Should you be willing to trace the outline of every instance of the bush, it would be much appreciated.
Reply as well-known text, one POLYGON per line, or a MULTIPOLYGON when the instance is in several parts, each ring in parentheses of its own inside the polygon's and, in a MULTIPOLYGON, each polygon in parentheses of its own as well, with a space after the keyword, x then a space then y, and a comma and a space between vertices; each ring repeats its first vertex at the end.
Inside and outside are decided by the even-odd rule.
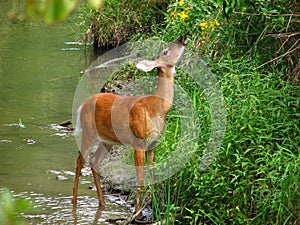
POLYGON ((205 0, 197 1, 187 0, 185 1, 174 1, 169 5, 167 17, 168 24, 166 33, 171 33, 176 36, 187 34, 191 36, 195 49, 202 54, 209 54, 212 60, 216 62, 222 57, 237 58, 244 56, 255 60, 257 68, 265 68, 267 71, 271 69, 281 69, 285 74, 286 78, 297 80, 300 74, 299 49, 300 26, 298 13, 300 10, 300 5, 294 1, 285 1, 281 0, 273 1, 269 0, 265 1, 256 0, 246 1, 241 0, 223 1, 214 0, 210 1, 205 0))
POLYGON ((94 46, 95 49, 109 49, 120 45, 130 40, 135 35, 139 35, 149 33, 156 24, 161 24, 164 17, 163 12, 167 6, 167 1, 163 2, 154 0, 150 1, 126 0, 119 1, 115 0, 109 0, 104 3, 103 7, 99 10, 92 10, 88 9, 88 17, 89 25, 88 34, 92 34, 94 46))
MULTIPOLYGON (((181 171, 169 180, 158 186, 154 192, 154 208, 160 219, 177 218, 176 222, 170 222, 169 224, 286 224, 297 224, 300 219, 300 165, 299 150, 300 136, 298 119, 299 115, 299 87, 282 79, 278 79, 278 75, 274 73, 263 74, 252 70, 252 62, 244 60, 224 61, 219 66, 223 73, 219 80, 226 103, 228 114, 226 132, 221 151, 213 165, 203 172, 199 172, 200 159, 206 146, 207 137, 210 131, 209 120, 205 119, 209 110, 209 105, 203 104, 205 97, 199 89, 194 94, 197 99, 195 102, 198 109, 201 126, 201 131, 198 144, 198 149, 194 156, 181 171)), ((191 87, 186 87, 183 80, 180 85, 191 90, 191 87)))
MULTIPOLYGON (((272 4, 255 1, 251 7, 244 8, 240 5, 236 5, 232 8, 206 1, 175 1, 168 9, 165 39, 171 40, 181 35, 189 34, 196 54, 209 55, 211 59, 210 63, 217 75, 225 97, 228 113, 228 121, 226 134, 221 151, 214 165, 202 173, 198 171, 202 151, 205 147, 205 137, 209 134, 209 121, 201 120, 202 127, 208 127, 208 129, 201 129, 198 150, 194 157, 181 172, 159 186, 158 190, 154 191, 154 207, 159 219, 165 218, 170 223, 183 224, 296 224, 300 221, 299 206, 300 193, 299 122, 299 88, 297 84, 300 72, 296 72, 299 61, 298 44, 299 36, 295 12, 297 5, 283 2, 272 9, 272 4)), ((207 114, 206 106, 199 104, 206 101, 201 89, 192 96, 198 104, 200 118, 207 114)), ((184 78, 180 85, 191 92, 197 88, 185 85, 184 78)))
MULTIPOLYGON (((197 171, 199 160, 196 158, 187 165, 186 169, 182 171, 183 186, 181 191, 182 213, 190 224, 295 224, 300 220, 299 209, 300 190, 299 125, 297 121, 299 99, 295 96, 299 95, 299 88, 282 80, 278 81, 278 77, 275 73, 263 74, 251 71, 241 71, 238 69, 227 72, 220 80, 228 111, 228 122, 226 135, 221 152, 215 164, 202 174, 197 171)), ((204 145, 198 148, 203 149, 204 145)))

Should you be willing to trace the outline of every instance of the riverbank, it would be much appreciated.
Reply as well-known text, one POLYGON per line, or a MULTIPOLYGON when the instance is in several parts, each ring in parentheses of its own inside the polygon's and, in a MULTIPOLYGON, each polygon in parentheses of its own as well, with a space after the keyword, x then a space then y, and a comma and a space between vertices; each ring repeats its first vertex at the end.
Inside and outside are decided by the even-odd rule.
MULTIPOLYGON (((227 117, 225 137, 214 162, 205 170, 199 173, 199 166, 213 128, 211 110, 205 90, 183 72, 179 70, 175 78, 177 83, 190 97, 197 111, 200 124, 196 151, 183 169, 172 177, 150 189, 153 195, 152 206, 159 220, 165 219, 171 224, 170 218, 176 218, 176 224, 194 224, 198 223, 217 224, 280 224, 284 223, 295 224, 300 220, 299 209, 300 189, 299 126, 299 53, 297 45, 299 39, 297 18, 298 4, 290 2, 286 4, 263 4, 256 0, 253 5, 219 5, 215 3, 184 1, 173 1, 164 12, 163 24, 152 23, 146 33, 135 34, 131 40, 156 36, 168 42, 181 35, 188 34, 191 41, 189 47, 207 63, 219 83, 226 106, 227 117)), ((176 149, 176 138, 171 136, 179 130, 177 122, 171 119, 178 116, 175 110, 169 113, 167 137, 157 150, 157 154, 162 156, 171 149, 176 149)), ((145 28, 150 25, 142 24, 145 28)), ((99 39, 102 33, 98 32, 99 39)), ((108 13, 106 20, 110 18, 108 13)))

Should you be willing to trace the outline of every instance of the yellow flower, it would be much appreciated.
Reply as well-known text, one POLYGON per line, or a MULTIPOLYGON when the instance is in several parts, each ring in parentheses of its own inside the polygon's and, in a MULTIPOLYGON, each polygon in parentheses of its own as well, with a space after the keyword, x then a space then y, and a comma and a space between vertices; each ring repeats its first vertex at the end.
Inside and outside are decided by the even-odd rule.
POLYGON ((188 14, 190 12, 191 8, 189 7, 187 7, 183 10, 186 11, 188 14))
POLYGON ((210 26, 209 26, 213 32, 216 28, 216 27, 220 26, 219 22, 216 20, 210 22, 210 26))
POLYGON ((173 20, 174 19, 175 19, 177 15, 176 14, 173 10, 170 14, 173 20))
POLYGON ((189 17, 188 14, 187 15, 185 11, 183 11, 178 15, 180 16, 180 20, 183 21, 187 18, 189 17))
POLYGON ((201 31, 201 36, 203 40, 207 40, 208 38, 208 36, 206 32, 204 30, 202 33, 201 31))
POLYGON ((200 22, 199 25, 201 30, 205 30, 209 27, 207 22, 200 22))
POLYGON ((214 22, 216 26, 220 26, 220 22, 219 24, 218 20, 214 20, 214 22))
POLYGON ((214 23, 215 22, 210 22, 210 23, 209 27, 213 30, 211 31, 214 31, 216 27, 214 23))
POLYGON ((183 6, 184 5, 184 1, 182 0, 180 0, 178 3, 179 6, 183 6))

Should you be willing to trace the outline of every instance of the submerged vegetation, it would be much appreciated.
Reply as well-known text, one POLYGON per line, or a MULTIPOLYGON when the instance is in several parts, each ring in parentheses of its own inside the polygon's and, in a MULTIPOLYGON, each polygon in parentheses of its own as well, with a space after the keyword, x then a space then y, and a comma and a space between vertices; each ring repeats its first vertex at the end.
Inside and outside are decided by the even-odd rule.
MULTIPOLYGON (((106 2, 100 11, 89 11, 91 20, 89 27, 96 42, 95 47, 104 47, 117 45, 126 41, 155 36, 169 41, 181 35, 188 35, 191 41, 190 47, 210 65, 219 82, 225 101, 228 116, 225 135, 220 152, 215 161, 208 169, 200 172, 199 165, 210 131, 209 107, 202 89, 194 82, 187 82, 185 75, 179 72, 176 78, 179 85, 184 88, 194 102, 201 125, 197 150, 192 158, 182 170, 152 190, 153 200, 152 204, 157 220, 164 220, 168 224, 294 224, 300 223, 300 139, 299 131, 300 107, 299 76, 300 72, 299 49, 300 43, 299 4, 295 1, 261 1, 257 0, 247 1, 190 1, 163 1, 168 7, 158 9, 156 3, 162 4, 162 1, 145 1, 139 4, 131 1, 117 1, 111 0, 106 2)), ((160 145, 158 151, 169 150, 173 143, 173 137, 167 133, 165 141, 170 137, 169 144, 160 145)), ((167 132, 178 132, 178 124, 169 125, 167 132)))

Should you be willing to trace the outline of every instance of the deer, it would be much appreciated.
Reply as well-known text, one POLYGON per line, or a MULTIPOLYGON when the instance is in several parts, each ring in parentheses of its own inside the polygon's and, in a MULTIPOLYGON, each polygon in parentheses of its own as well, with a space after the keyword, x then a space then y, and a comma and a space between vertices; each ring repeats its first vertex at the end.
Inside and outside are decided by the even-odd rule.
POLYGON ((99 172, 99 168, 100 164, 105 157, 105 152, 113 145, 123 145, 132 147, 134 150, 134 161, 136 170, 137 184, 137 197, 135 205, 135 213, 141 215, 141 203, 144 175, 145 152, 148 156, 148 166, 153 168, 155 157, 154 148, 165 127, 166 116, 172 107, 174 92, 174 84, 175 66, 182 55, 187 44, 187 39, 179 38, 169 44, 168 47, 151 60, 142 60, 136 64, 137 69, 147 73, 157 67, 158 81, 156 91, 152 94, 141 96, 127 96, 108 93, 101 93, 93 95, 80 106, 77 113, 77 122, 75 132, 81 132, 81 145, 79 154, 76 165, 76 173, 72 199, 73 209, 76 210, 78 187, 80 174, 85 160, 91 149, 97 141, 98 145, 89 160, 97 192, 99 203, 99 208, 105 206, 104 196, 101 187, 99 172))

